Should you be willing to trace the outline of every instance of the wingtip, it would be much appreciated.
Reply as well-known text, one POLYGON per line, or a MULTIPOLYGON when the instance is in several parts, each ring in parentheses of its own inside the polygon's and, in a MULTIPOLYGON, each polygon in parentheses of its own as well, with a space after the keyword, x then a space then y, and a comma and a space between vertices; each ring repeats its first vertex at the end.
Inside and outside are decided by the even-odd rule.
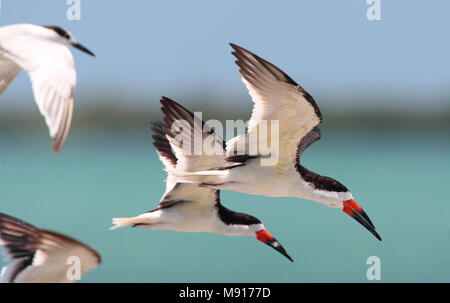
POLYGON ((235 44, 231 43, 230 42, 230 46, 234 49, 231 52, 232 55, 238 59, 234 62, 237 63, 239 61, 239 57, 243 55, 243 53, 248 52, 248 51, 241 47, 235 44))
POLYGON ((233 43, 230 43, 230 45, 233 49, 232 54, 237 57, 237 56, 241 55, 242 56, 248 56, 259 57, 252 52, 245 48, 233 43))
POLYGON ((59 154, 61 152, 62 148, 62 146, 58 143, 60 142, 55 142, 54 140, 54 143, 52 147, 52 151, 56 154, 59 154))
POLYGON ((162 96, 160 100, 160 103, 164 105, 164 104, 171 103, 175 102, 175 101, 165 96, 162 96))
POLYGON ((158 135, 164 133, 163 131, 164 123, 160 121, 152 121, 151 123, 150 121, 150 126, 151 130, 155 133, 153 136, 158 135))
POLYGON ((64 116, 63 116, 57 133, 54 135, 53 140, 53 147, 52 145, 53 152, 58 153, 61 151, 67 139, 71 127, 73 112, 73 86, 72 88, 71 96, 66 102, 64 112, 64 116))
POLYGON ((60 135, 55 136, 53 139, 52 150, 55 154, 59 154, 61 152, 64 145, 65 141, 67 137, 68 131, 64 131, 64 133, 60 135))
POLYGON ((170 108, 174 106, 178 105, 178 103, 171 99, 165 96, 162 96, 160 100, 161 106, 162 104, 161 111, 165 112, 164 111, 164 109, 170 108))
POLYGON ((52 151, 56 154, 59 154, 61 151, 63 147, 68 134, 67 126, 65 125, 64 124, 62 131, 59 131, 57 135, 53 137, 52 151))
POLYGON ((234 43, 229 42, 231 43, 228 44, 236 51, 237 51, 244 49, 240 46, 234 43))

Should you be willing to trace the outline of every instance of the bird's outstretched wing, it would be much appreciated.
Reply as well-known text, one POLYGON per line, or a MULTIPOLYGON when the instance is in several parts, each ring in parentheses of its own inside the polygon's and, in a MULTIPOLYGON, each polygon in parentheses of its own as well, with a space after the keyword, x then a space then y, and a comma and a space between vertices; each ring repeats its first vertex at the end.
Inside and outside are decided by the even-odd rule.
POLYGON ((252 135, 258 138, 258 142, 262 140, 268 143, 272 142, 271 121, 278 121, 279 125, 279 160, 278 165, 291 165, 296 153, 299 142, 316 126, 321 122, 322 118, 320 111, 312 96, 286 74, 274 65, 245 49, 234 44, 230 44, 234 50, 232 54, 237 58, 236 64, 240 67, 239 71, 254 103, 253 111, 246 134, 236 137, 227 142, 227 154, 237 153, 244 154, 248 152, 239 150, 239 146, 247 146, 239 143, 240 139, 248 142, 252 135), (257 131, 263 120, 267 123, 267 132, 257 131))
POLYGON ((3 56, 12 61, 22 68, 27 71, 31 79, 35 100, 41 113, 44 117, 49 130, 50 135, 53 139, 53 150, 58 153, 63 146, 69 132, 71 123, 73 106, 73 95, 76 82, 76 74, 74 66, 73 56, 67 46, 48 40, 44 40, 31 37, 25 37, 21 36, 12 36, 2 43, 3 56))
POLYGON ((161 100, 162 110, 165 115, 164 119, 164 123, 155 123, 152 128, 154 132, 153 138, 156 149, 160 159, 163 163, 168 173, 168 177, 166 181, 166 191, 159 204, 159 208, 164 208, 172 206, 176 204, 188 202, 206 206, 217 205, 219 203, 219 191, 193 184, 175 182, 172 174, 173 170, 186 172, 195 171, 200 168, 205 170, 218 167, 227 163, 224 158, 224 142, 201 120, 195 123, 195 115, 179 104, 169 98, 163 97, 161 100), (194 153, 194 132, 198 132, 200 148, 204 147, 203 143, 209 138, 212 146, 216 144, 223 152, 219 155, 214 155, 208 156, 203 150, 197 154, 194 153), (188 145, 184 145, 189 141, 189 149, 182 149, 188 145), (176 122, 178 126, 174 125, 176 122))
POLYGON ((166 97, 162 97, 161 102, 162 105, 161 110, 165 114, 164 121, 166 125, 164 129, 173 151, 177 160, 176 169, 185 172, 189 172, 219 168, 228 164, 225 158, 225 145, 223 140, 206 124, 198 117, 176 102, 166 97))
POLYGON ((76 73, 73 64, 73 58, 68 48, 64 46, 58 45, 59 51, 53 50, 56 54, 52 57, 38 62, 38 67, 33 69, 28 70, 32 82, 35 98, 41 113, 45 118, 46 123, 49 128, 50 135, 53 139, 53 150, 59 153, 64 144, 70 129, 73 107, 73 96, 76 79, 76 73))
POLYGON ((68 276, 70 264, 70 257, 76 257, 75 262, 79 261, 81 276, 100 265, 101 258, 98 252, 78 241, 61 234, 49 231, 42 230, 18 219, 5 214, 0 213, 0 247, 6 257, 4 261, 11 262, 2 269, 0 278, 0 282, 9 283, 16 282, 20 283, 51 282, 76 282, 68 276))
POLYGON ((20 71, 21 70, 20 66, 19 66, 11 60, 6 58, 7 57, 0 56, 0 96, 7 89, 10 84, 20 71))
POLYGON ((164 166, 167 171, 170 171, 176 167, 177 163, 177 158, 173 152, 164 130, 165 125, 161 122, 152 123, 151 129, 154 133, 152 137, 154 141, 153 144, 155 147, 159 157, 164 166))

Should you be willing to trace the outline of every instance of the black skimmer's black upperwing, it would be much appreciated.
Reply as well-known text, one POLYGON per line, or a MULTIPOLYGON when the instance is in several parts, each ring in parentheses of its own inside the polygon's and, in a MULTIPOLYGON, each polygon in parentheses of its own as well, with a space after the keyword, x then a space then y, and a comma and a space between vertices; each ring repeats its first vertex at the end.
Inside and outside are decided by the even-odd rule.
MULTIPOLYGON (((161 110, 165 115, 164 120, 166 127, 164 127, 164 131, 170 136, 174 137, 175 135, 172 128, 174 123, 183 121, 187 122, 191 129, 191 133, 192 137, 187 139, 193 140, 194 132, 196 130, 202 133, 203 138, 211 135, 215 136, 215 142, 222 146, 225 151, 226 146, 225 142, 213 131, 211 127, 204 122, 205 121, 199 119, 199 117, 197 121, 194 114, 178 103, 171 99, 163 96, 160 101, 162 105, 161 110)), ((190 147, 192 148, 191 152, 194 153, 193 146, 190 147)))
POLYGON ((159 156, 165 167, 168 166, 175 168, 177 163, 177 159, 173 152, 171 147, 166 137, 166 134, 164 130, 165 125, 161 122, 153 122, 151 128, 154 133, 152 137, 154 141, 153 144, 155 147, 159 156))
MULTIPOLYGON (((300 156, 306 148, 320 138, 320 130, 318 126, 322 121, 322 116, 318 106, 311 95, 307 92, 290 77, 276 66, 247 50, 241 47, 231 43, 231 47, 235 50, 231 53, 237 58, 236 64, 240 67, 239 71, 254 103, 252 115, 249 124, 249 132, 256 132, 257 126, 262 120, 279 120, 279 137, 284 139, 280 146, 279 169, 283 169, 282 165, 291 165, 295 163, 296 168, 303 180, 309 183, 318 190, 333 192, 349 192, 346 187, 334 179, 316 174, 300 165, 300 156)), ((376 233, 375 228, 369 218, 357 203, 352 199, 344 202, 343 210, 366 228, 380 240, 380 236, 376 233)), ((267 141, 271 138, 258 138, 267 141)), ((232 143, 236 145, 239 138, 232 143)))
POLYGON ((261 120, 276 119, 280 121, 280 137, 289 138, 280 144, 280 156, 287 159, 289 163, 295 163, 297 169, 305 181, 310 182, 317 188, 332 191, 349 191, 342 184, 330 178, 321 176, 310 171, 300 165, 300 158, 305 149, 321 138, 321 131, 317 125, 321 123, 322 117, 320 110, 312 96, 290 77, 276 66, 240 46, 230 43, 231 47, 235 50, 232 54, 237 58, 236 64, 240 67, 239 71, 255 105, 249 125, 249 130, 261 120), (303 129, 309 129, 306 133, 303 129))
MULTIPOLYGON (((218 160, 224 163, 223 156, 215 157, 205 157, 203 153, 199 155, 195 155, 194 150, 194 144, 190 145, 190 151, 184 150, 182 146, 175 146, 175 142, 171 145, 169 139, 174 141, 177 136, 182 136, 180 143, 181 145, 188 140, 194 143, 194 132, 198 131, 202 134, 202 138, 211 135, 215 136, 215 144, 217 144, 224 150, 224 142, 201 120, 195 120, 195 115, 179 104, 172 100, 166 97, 162 97, 161 102, 162 106, 161 109, 164 114, 164 123, 153 123, 152 127, 153 133, 154 145, 160 158, 169 174, 172 170, 181 169, 187 171, 194 171, 199 168, 207 169, 215 166, 218 160), (185 152, 189 152, 189 161, 186 160, 185 152), (182 132, 184 127, 189 127, 190 131, 182 132), (182 129, 175 129, 180 126, 182 129)), ((172 183, 168 178, 168 190, 162 198, 158 206, 158 209, 170 207, 180 203, 188 202, 195 203, 216 204, 216 197, 220 195, 218 190, 198 186, 197 184, 172 183), (187 201, 184 197, 193 194, 198 195, 198 199, 187 201)))
MULTIPOLYGON (((314 111, 321 122, 322 118, 322 115, 318 106, 312 96, 288 75, 276 66, 262 58, 251 52, 231 42, 230 45, 235 51, 231 53, 237 58, 236 64, 241 68, 239 71, 244 78, 256 88, 263 84, 268 84, 272 82, 271 84, 274 88, 276 85, 274 80, 287 83, 298 88, 301 95, 314 109, 314 111), (272 77, 267 77, 270 73, 272 77)), ((260 89, 264 89, 261 86, 260 89)))
MULTIPOLYGON (((152 128, 154 132, 154 144, 157 150, 159 156, 165 165, 168 172, 172 170, 177 169, 177 165, 181 166, 183 170, 192 171, 199 169, 211 169, 228 164, 223 155, 206 156, 203 154, 195 156, 192 149, 188 155, 184 154, 189 151, 183 149, 176 145, 183 142, 174 142, 175 138, 181 134, 174 132, 174 123, 181 123, 185 127, 189 127, 192 133, 183 133, 183 140, 193 140, 193 132, 196 130, 202 132, 202 138, 209 136, 214 136, 214 142, 220 146, 225 152, 225 144, 221 138, 203 121, 196 121, 193 113, 188 110, 176 102, 166 97, 162 97, 161 102, 162 106, 161 110, 165 115, 164 119, 165 125, 162 123, 155 123, 152 128), (201 131, 198 127, 202 127, 201 131), (194 125, 197 123, 201 125, 194 125)), ((218 219, 223 223, 227 225, 247 226, 254 225, 261 225, 262 229, 256 232, 257 239, 276 250, 288 259, 293 262, 293 260, 287 253, 280 243, 268 232, 264 229, 261 221, 253 216, 243 213, 232 211, 221 204, 220 197, 220 190, 217 190, 197 184, 187 183, 168 184, 169 189, 165 194, 158 205, 158 209, 166 208, 175 206, 181 203, 193 203, 202 204, 208 207, 212 204, 216 207, 218 219), (184 198, 187 196, 192 198, 188 201, 184 198), (193 196, 197 198, 192 199, 193 196)))
POLYGON ((311 171, 304 167, 300 164, 300 160, 303 153, 310 145, 317 141, 321 138, 321 132, 318 126, 316 126, 304 137, 301 140, 298 145, 295 161, 296 168, 297 170, 305 181, 311 183, 316 189, 321 190, 336 192, 346 192, 349 190, 343 185, 334 179, 324 176, 322 176, 311 171))
MULTIPOLYGON (((235 50, 231 53, 238 59, 234 62, 240 67, 239 72, 245 85, 248 90, 254 105, 246 136, 242 136, 242 140, 247 140, 251 132, 258 132, 258 127, 262 121, 279 121, 279 137, 286 138, 280 146, 280 154, 281 160, 286 159, 292 162, 294 159, 299 141, 308 134, 309 131, 322 122, 322 116, 318 106, 311 95, 306 91, 290 77, 276 66, 251 52, 237 45, 230 43, 231 47, 235 50)), ((227 153, 235 152, 238 149, 240 138, 235 138, 232 142, 228 142, 227 153)), ((267 138, 260 138, 260 134, 257 135, 258 139, 267 142, 271 142, 271 132, 267 131, 267 138)), ((237 154, 248 154, 248 151, 238 151, 237 154)))
POLYGON ((98 252, 84 244, 74 239, 55 232, 39 229, 23 221, 8 215, 0 213, 0 245, 6 257, 5 261, 12 262, 3 268, 0 281, 8 283, 17 282, 60 282, 66 280, 66 272, 68 268, 67 262, 67 258, 71 256, 79 257, 81 261, 81 268, 82 274, 98 266, 101 262, 101 257, 98 252))

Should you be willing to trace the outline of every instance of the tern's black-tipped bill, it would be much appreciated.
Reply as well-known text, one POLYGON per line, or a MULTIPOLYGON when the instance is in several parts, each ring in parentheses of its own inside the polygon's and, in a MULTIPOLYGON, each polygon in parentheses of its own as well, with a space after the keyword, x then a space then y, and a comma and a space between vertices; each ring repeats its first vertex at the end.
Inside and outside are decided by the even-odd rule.
POLYGON ((83 52, 84 52, 94 57, 96 57, 96 55, 88 49, 79 43, 75 43, 73 44, 72 44, 74 48, 76 48, 83 52))

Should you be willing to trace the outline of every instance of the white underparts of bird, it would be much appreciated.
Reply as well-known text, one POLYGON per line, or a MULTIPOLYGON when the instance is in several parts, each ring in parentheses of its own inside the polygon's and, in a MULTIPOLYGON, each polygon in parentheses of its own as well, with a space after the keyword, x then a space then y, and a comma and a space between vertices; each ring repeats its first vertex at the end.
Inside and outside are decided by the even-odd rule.
POLYGON ((53 140, 53 151, 58 152, 62 149, 70 129, 73 107, 73 98, 76 81, 76 74, 73 57, 69 49, 73 47, 95 57, 93 53, 76 41, 72 34, 57 26, 40 26, 29 24, 18 24, 0 27, 0 95, 4 92, 19 72, 23 69, 28 72, 30 78, 35 99, 41 114, 44 116, 50 135, 53 140))
MULTIPOLYGON (((226 152, 221 155, 211 156, 211 169, 197 168, 195 172, 175 169, 172 173, 176 182, 195 183, 218 190, 230 190, 250 194, 274 197, 292 197, 311 200, 324 204, 330 207, 339 208, 356 220, 372 233, 377 239, 382 240, 368 216, 354 200, 352 195, 346 187, 334 179, 314 173, 300 164, 301 155, 306 148, 320 138, 321 133, 318 127, 322 120, 322 115, 313 97, 284 72, 272 64, 256 55, 234 44, 230 44, 243 81, 248 90, 254 104, 251 118, 248 124, 248 131, 229 140, 224 147, 226 152), (268 155, 258 152, 258 148, 252 148, 252 142, 279 142, 279 145, 271 148, 271 157, 279 160, 272 165, 262 165, 260 160, 268 155), (277 121, 278 131, 274 135, 272 131, 259 131, 263 124, 271 121, 277 121)), ((188 143, 181 140, 173 140, 180 134, 174 133, 170 142, 173 149, 184 150, 181 146, 188 143)), ((171 110, 181 117, 179 124, 186 123, 182 118, 183 110, 175 105, 171 110)), ((196 158, 184 155, 188 162, 196 158)), ((194 124, 188 127, 195 128, 194 124)))
MULTIPOLYGON (((174 115, 166 115, 164 121, 166 125, 162 123, 154 123, 153 128, 154 133, 153 137, 155 146, 160 159, 164 165, 168 175, 166 182, 166 190, 156 209, 131 218, 113 218, 114 226, 109 229, 115 229, 126 226, 141 227, 156 230, 170 230, 184 232, 207 232, 230 236, 254 236, 260 241, 273 248, 293 262, 293 260, 278 241, 266 230, 262 222, 256 218, 247 214, 232 211, 223 206, 220 201, 220 191, 196 184, 182 183, 175 182, 171 173, 174 169, 192 171, 196 168, 205 169, 211 168, 211 164, 216 164, 211 157, 201 155, 188 161, 179 151, 171 149, 167 134, 170 130, 172 123, 181 117, 174 115)), ((163 111, 171 112, 172 106, 178 106, 169 99, 163 98, 163 111)), ((184 119, 193 119, 193 114, 183 109, 184 119)))
POLYGON ((10 262, 2 268, 0 276, 0 282, 5 283, 66 283, 75 282, 81 279, 81 276, 99 266, 101 262, 101 257, 99 253, 91 248, 80 242, 67 236, 55 232, 39 229, 25 222, 11 216, 0 213, 0 247, 6 257, 4 262, 10 262))

